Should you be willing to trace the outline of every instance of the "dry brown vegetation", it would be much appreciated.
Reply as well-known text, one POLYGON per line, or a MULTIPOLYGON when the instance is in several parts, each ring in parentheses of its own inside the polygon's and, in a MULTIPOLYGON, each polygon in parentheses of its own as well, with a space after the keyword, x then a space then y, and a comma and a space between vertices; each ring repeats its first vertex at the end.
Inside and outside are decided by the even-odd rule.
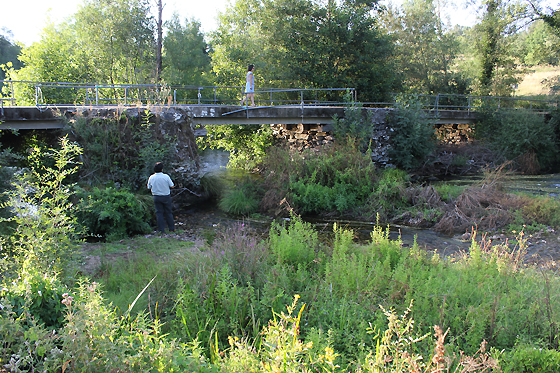
POLYGON ((474 226, 483 231, 498 228, 502 228, 511 222, 513 215, 513 211, 520 208, 524 202, 516 195, 504 191, 501 186, 501 181, 508 174, 504 169, 510 165, 506 163, 494 170, 486 172, 486 176, 483 180, 471 187, 466 188, 463 192, 457 199, 446 206, 444 215, 434 227, 436 231, 448 234, 467 230, 474 226))

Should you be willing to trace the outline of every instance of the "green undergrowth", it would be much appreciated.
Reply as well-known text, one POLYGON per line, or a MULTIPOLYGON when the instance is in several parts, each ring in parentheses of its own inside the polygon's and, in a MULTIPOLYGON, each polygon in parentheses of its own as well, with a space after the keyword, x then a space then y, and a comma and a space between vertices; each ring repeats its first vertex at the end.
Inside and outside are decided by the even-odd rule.
MULTIPOLYGON (((525 247, 523 235, 519 235, 516 247, 498 246, 473 240, 470 251, 457 257, 444 259, 437 254, 424 252, 416 245, 404 247, 400 241, 388 239, 389 230, 377 225, 367 244, 355 244, 353 231, 335 225, 330 242, 319 242, 311 226, 292 215, 290 221, 274 224, 267 239, 259 236, 243 222, 218 230, 211 245, 199 247, 172 237, 147 237, 91 246, 87 253, 104 256, 90 280, 66 287, 53 282, 65 315, 56 337, 46 333, 41 325, 25 317, 16 318, 16 306, 36 315, 33 298, 9 284, 2 294, 3 331, 11 336, 3 342, 0 357, 4 363, 23 346, 21 341, 34 340, 46 349, 30 348, 26 364, 52 368, 66 364, 74 371, 87 371, 118 363, 125 371, 171 369, 166 371, 267 371, 358 371, 385 372, 406 371, 414 363, 428 371, 435 371, 434 355, 451 369, 462 367, 461 353, 510 371, 529 364, 522 360, 533 357, 533 367, 550 367, 557 354, 560 280, 554 271, 523 266, 525 247), (81 362, 95 356, 96 364, 84 369, 81 362)), ((36 281, 30 277, 20 285, 36 281)))
MULTIPOLYGON (((539 267, 523 265, 527 245, 522 231, 511 245, 494 245, 473 235, 469 251, 447 259, 389 238, 389 229, 378 224, 372 231, 369 242, 356 244, 353 231, 336 225, 329 239, 319 240, 312 227, 295 214, 274 223, 265 237, 243 222, 216 229, 203 246, 180 240, 182 235, 148 236, 81 246, 82 254, 76 254, 76 220, 69 202, 70 188, 62 187, 62 180, 76 169, 67 161, 80 153, 65 140, 56 154, 57 166, 19 179, 10 195, 8 206, 20 206, 13 220, 17 227, 15 237, 1 240, 2 248, 8 243, 12 251, 3 251, 2 280, 0 295, 0 365, 8 371, 95 372, 116 368, 123 372, 322 372, 489 371, 557 371, 560 312, 560 280, 554 263, 539 267), (37 210, 23 209, 18 202, 24 197, 29 206, 38 205, 37 210), (27 195, 25 185, 32 185, 37 194, 27 195), (43 206, 33 197, 42 197, 43 206)), ((398 187, 404 174, 394 169, 375 181, 375 193, 387 200, 402 198, 398 187)), ((522 205, 512 196, 512 205, 536 221, 557 214, 551 201, 538 198, 522 205)), ((478 208, 476 201, 510 201, 488 185, 464 190, 457 199, 478 208)), ((411 198, 427 199, 406 187, 411 198)), ((304 168, 292 170, 307 176, 314 175, 304 168)), ((368 175, 368 171, 353 169, 353 175, 368 175)), ((333 176, 323 171, 315 173, 327 179, 333 176)))

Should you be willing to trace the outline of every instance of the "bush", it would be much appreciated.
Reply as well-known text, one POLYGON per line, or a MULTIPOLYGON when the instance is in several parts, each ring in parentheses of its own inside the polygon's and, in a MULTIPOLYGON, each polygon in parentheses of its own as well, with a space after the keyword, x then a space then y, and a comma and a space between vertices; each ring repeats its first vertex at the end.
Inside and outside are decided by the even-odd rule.
POLYGON ((83 166, 81 172, 84 179, 99 183, 108 181, 117 182, 137 188, 144 186, 147 177, 151 172, 156 161, 164 159, 173 159, 173 145, 176 141, 168 134, 159 135, 155 125, 151 122, 152 114, 147 111, 136 118, 130 117, 124 111, 119 118, 96 118, 90 121, 82 117, 78 117, 75 122, 69 124, 68 129, 71 133, 83 147, 83 166))
POLYGON ((541 170, 548 170, 557 162, 558 148, 556 143, 558 140, 555 134, 552 121, 545 122, 544 117, 540 114, 525 110, 494 110, 488 109, 482 112, 480 121, 475 127, 477 136, 488 140, 494 149, 510 160, 517 160, 520 166, 524 165, 523 171, 529 171, 529 173, 536 173, 541 170), (535 157, 537 162, 527 162, 532 153, 535 157))
MULTIPOLYGON (((365 203, 374 187, 376 179, 376 169, 369 156, 361 153, 355 140, 347 137, 347 139, 338 141, 336 145, 319 153, 306 153, 301 157, 294 156, 290 168, 285 170, 288 174, 283 177, 276 175, 281 180, 289 179, 284 188, 288 187, 288 198, 295 208, 302 213, 316 213, 326 211, 336 211, 340 213, 348 212, 365 203)), ((273 173, 274 169, 268 169, 268 172, 273 173)))
POLYGON ((373 112, 369 110, 366 118, 363 117, 362 112, 362 103, 351 102, 351 95, 348 91, 344 96, 344 100, 347 105, 344 110, 344 118, 340 119, 336 117, 334 119, 334 133, 337 139, 342 140, 346 138, 351 138, 358 144, 361 151, 366 151, 370 143, 375 125, 372 116, 373 112))
POLYGON ((52 329, 60 328, 63 324, 64 318, 62 300, 62 294, 68 292, 68 288, 60 282, 56 275, 47 273, 44 274, 32 269, 27 269, 30 271, 21 273, 19 278, 5 285, 0 291, 0 299, 2 299, 3 307, 8 303, 17 317, 21 317, 24 313, 28 313, 47 328, 52 329))
POLYGON ((118 189, 111 187, 100 189, 96 187, 91 192, 81 191, 78 195, 80 200, 77 206, 77 216, 80 223, 84 225, 88 233, 93 236, 102 237, 110 241, 119 239, 136 234, 141 234, 150 232, 149 222, 153 208, 146 203, 141 203, 137 197, 132 193, 125 189, 118 189))
POLYGON ((504 373, 531 373, 535 372, 550 373, 555 373, 560 371, 560 352, 557 350, 545 348, 524 344, 519 344, 510 352, 509 352, 504 356, 502 368, 504 373))
POLYGON ((429 155, 435 148, 435 133, 434 120, 429 118, 427 113, 425 113, 419 101, 406 101, 403 99, 398 99, 395 105, 396 110, 390 120, 390 125, 393 130, 391 138, 391 146, 389 150, 390 160, 398 167, 407 170, 414 169, 422 165, 429 155))

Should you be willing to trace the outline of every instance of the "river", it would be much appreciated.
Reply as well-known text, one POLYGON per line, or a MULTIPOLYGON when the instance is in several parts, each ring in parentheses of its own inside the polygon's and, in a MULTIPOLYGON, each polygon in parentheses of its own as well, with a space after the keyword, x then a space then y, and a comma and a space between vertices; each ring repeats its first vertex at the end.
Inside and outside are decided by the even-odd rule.
MULTIPOLYGON (((395 239, 400 238, 404 246, 412 246, 416 240, 418 246, 424 250, 432 252, 436 251, 441 255, 445 257, 468 251, 471 246, 471 238, 466 235, 447 236, 428 229, 420 229, 395 225, 390 225, 390 238, 395 239)), ((179 216, 180 224, 194 233, 204 235, 218 228, 228 226, 237 222, 240 218, 229 216, 221 212, 213 203, 196 207, 179 216)), ((545 231, 537 232, 531 236, 527 235, 525 262, 530 263, 545 263, 555 265, 555 261, 560 261, 560 232, 550 229, 545 231)), ((505 189, 512 192, 523 192, 532 194, 549 195, 559 199, 560 191, 560 174, 531 176, 517 175, 510 176, 502 182, 505 189)), ((332 233, 335 222, 354 231, 357 242, 366 243, 370 238, 370 234, 375 226, 375 222, 328 219, 317 217, 304 217, 304 220, 313 225, 318 232, 326 237, 332 233)), ((212 151, 206 151, 201 158, 201 165, 206 172, 217 173, 225 172, 228 159, 228 152, 212 151)), ((495 233, 484 236, 480 235, 476 236, 477 241, 484 238, 482 245, 489 242, 493 245, 503 245, 513 251, 517 249, 516 240, 519 236, 513 233, 507 234, 495 233)), ((268 232, 272 219, 265 217, 256 218, 244 218, 245 222, 264 235, 268 232)), ((445 182, 456 185, 470 185, 482 180, 481 174, 454 178, 445 182)))

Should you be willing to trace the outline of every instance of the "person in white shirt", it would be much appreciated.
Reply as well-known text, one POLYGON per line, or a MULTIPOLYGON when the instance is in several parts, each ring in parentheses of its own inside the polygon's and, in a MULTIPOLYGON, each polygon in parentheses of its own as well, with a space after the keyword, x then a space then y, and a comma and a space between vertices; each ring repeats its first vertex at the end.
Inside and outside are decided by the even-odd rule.
POLYGON ((174 188, 174 184, 169 175, 163 173, 163 165, 161 162, 157 162, 154 166, 154 173, 149 178, 147 184, 147 188, 150 189, 153 196, 157 221, 158 231, 164 234, 166 223, 170 233, 175 230, 173 214, 172 213, 172 202, 170 194, 170 188, 174 188))

